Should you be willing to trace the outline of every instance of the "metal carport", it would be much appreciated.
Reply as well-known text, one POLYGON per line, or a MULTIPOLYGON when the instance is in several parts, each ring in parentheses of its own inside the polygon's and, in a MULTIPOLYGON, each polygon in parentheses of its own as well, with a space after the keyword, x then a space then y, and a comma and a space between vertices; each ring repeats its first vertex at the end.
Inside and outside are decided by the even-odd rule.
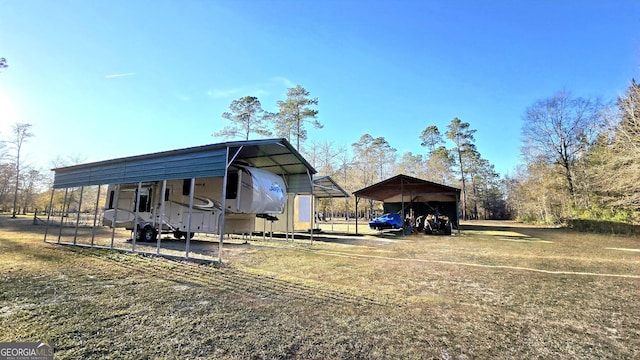
MULTIPOLYGON (((314 176, 313 180, 314 184, 314 197, 318 199, 330 198, 331 213, 331 227, 333 232, 333 221, 334 217, 333 212, 333 198, 349 198, 350 196, 345 190, 336 183, 334 179, 329 176, 314 176)), ((314 207, 315 210, 315 204, 314 207)))
MULTIPOLYGON (((280 138, 227 142, 114 159, 52 169, 55 173, 51 196, 50 209, 56 189, 65 189, 65 204, 68 189, 80 187, 80 205, 82 201, 82 194, 85 186, 138 183, 182 179, 191 179, 192 187, 196 178, 222 176, 226 184, 228 168, 233 164, 241 164, 269 171, 281 176, 284 180, 287 188, 287 194, 310 193, 314 192, 312 176, 317 172, 287 140, 280 138)), ((219 261, 222 261, 222 248, 224 232, 224 215, 223 213, 219 233, 219 261)), ((49 211, 44 239, 46 242, 51 211, 49 211)), ((185 257, 189 257, 189 240, 188 236, 185 257)), ((94 231, 99 204, 97 204, 94 216, 94 231)), ((226 188, 221 188, 223 202, 226 188)), ((135 252, 135 236, 132 249, 135 252)), ((76 238, 74 234, 73 245, 76 245, 76 238)), ((60 243, 60 234, 56 243, 60 243)), ((63 222, 61 218, 60 231, 63 222)), ((76 220, 76 235, 78 223, 76 220)))
MULTIPOLYGON (((313 215, 317 207, 316 199, 329 199, 331 204, 332 212, 333 210, 333 198, 348 198, 351 196, 329 176, 325 175, 313 175, 313 193, 309 192, 299 192, 296 197, 288 202, 287 207, 283 216, 287 220, 287 224, 293 224, 293 230, 303 231, 310 231, 314 226, 315 218, 313 215), (308 220, 301 220, 301 218, 309 216, 308 220)), ((276 231, 284 231, 277 217, 265 217, 262 222, 258 221, 256 225, 256 231, 262 231, 263 237, 266 232, 268 221, 269 233, 273 233, 274 227, 276 231)), ((333 219, 331 225, 333 231, 333 219)), ((292 240, 294 235, 292 232, 292 240)))
MULTIPOLYGON (((378 201, 385 203, 401 203, 401 217, 405 220, 404 204, 414 202, 439 202, 455 204, 455 214, 451 214, 455 220, 455 224, 459 230, 458 206, 461 190, 457 188, 452 187, 405 175, 401 174, 353 192, 356 200, 356 214, 360 198, 378 201)), ((358 233, 358 224, 356 221, 356 233, 358 233)))

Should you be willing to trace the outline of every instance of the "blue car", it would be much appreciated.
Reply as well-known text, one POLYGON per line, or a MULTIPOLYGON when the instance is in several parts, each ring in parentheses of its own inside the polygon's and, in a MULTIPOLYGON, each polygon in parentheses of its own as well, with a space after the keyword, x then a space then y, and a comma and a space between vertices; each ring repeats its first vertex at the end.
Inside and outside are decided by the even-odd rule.
POLYGON ((369 222, 369 227, 374 230, 393 229, 399 229, 403 227, 402 219, 400 215, 396 213, 387 213, 369 222))

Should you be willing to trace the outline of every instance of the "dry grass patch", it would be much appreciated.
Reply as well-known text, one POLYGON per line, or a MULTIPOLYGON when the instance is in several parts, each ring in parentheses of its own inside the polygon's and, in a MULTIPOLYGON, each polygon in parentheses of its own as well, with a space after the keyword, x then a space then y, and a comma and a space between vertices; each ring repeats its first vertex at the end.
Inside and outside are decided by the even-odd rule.
POLYGON ((637 305, 640 282, 640 253, 606 248, 639 249, 638 238, 575 234, 563 230, 474 224, 460 236, 412 236, 380 241, 376 238, 347 241, 328 239, 321 241, 254 241, 236 250, 224 265, 200 265, 105 250, 91 250, 42 243, 42 227, 0 217, 0 341, 50 341, 56 346, 56 359, 126 358, 319 359, 335 358, 360 359, 581 358, 636 358, 640 350, 640 310, 637 305), (536 270, 562 270, 568 273, 544 273, 536 270), (507 237, 529 240, 524 242, 503 241, 507 237), (572 274, 586 271, 596 275, 572 274))

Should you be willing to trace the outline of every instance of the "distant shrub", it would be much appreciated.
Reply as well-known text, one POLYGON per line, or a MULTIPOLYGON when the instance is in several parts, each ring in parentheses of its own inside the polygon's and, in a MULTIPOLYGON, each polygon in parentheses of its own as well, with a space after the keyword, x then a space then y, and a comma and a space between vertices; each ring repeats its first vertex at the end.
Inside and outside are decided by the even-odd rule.
POLYGON ((622 222, 631 224, 634 223, 635 218, 635 214, 633 212, 611 209, 606 209, 595 207, 594 208, 588 209, 575 210, 573 213, 573 217, 576 219, 593 220, 602 220, 607 221, 622 222))
POLYGON ((563 223, 562 220, 553 216, 549 216, 549 221, 544 221, 544 219, 542 219, 534 215, 521 215, 516 218, 516 221, 521 222, 526 224, 543 225, 558 225, 563 223))
POLYGON ((640 235, 640 213, 637 212, 598 207, 593 207, 589 209, 573 209, 571 218, 563 218, 554 216, 550 214, 546 222, 540 218, 539 214, 521 214, 516 220, 527 224, 548 225, 559 225, 582 232, 613 234, 640 235))
POLYGON ((567 227, 581 232, 602 233, 606 233, 620 235, 636 235, 640 234, 640 226, 618 221, 597 220, 589 219, 570 219, 565 222, 567 227))

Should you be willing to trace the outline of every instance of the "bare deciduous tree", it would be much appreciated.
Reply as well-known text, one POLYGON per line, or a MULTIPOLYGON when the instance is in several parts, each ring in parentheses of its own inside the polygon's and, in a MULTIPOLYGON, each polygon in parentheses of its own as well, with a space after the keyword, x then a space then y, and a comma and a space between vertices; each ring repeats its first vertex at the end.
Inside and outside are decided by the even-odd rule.
POLYGON ((438 146, 430 155, 427 161, 428 171, 427 175, 425 179, 435 182, 447 185, 454 186, 455 176, 454 178, 453 168, 455 164, 455 160, 453 157, 451 152, 443 146, 438 146))
POLYGON ((12 147, 15 152, 14 156, 15 160, 15 184, 13 206, 12 218, 16 218, 18 196, 20 177, 20 157, 23 143, 30 137, 34 135, 29 131, 32 125, 27 123, 15 123, 12 128, 13 134, 13 138, 9 142, 10 146, 12 147))
POLYGON ((523 142, 522 153, 528 163, 541 162, 548 164, 557 164, 562 167, 570 197, 573 198, 575 191, 575 186, 573 176, 574 166, 577 158, 584 154, 589 145, 593 142, 601 126, 601 106, 599 102, 583 98, 574 98, 567 92, 560 92, 550 98, 538 100, 526 110, 522 132, 523 142))
POLYGON ((31 207, 32 209, 34 206, 34 195, 38 192, 38 187, 42 184, 43 178, 42 172, 40 170, 31 168, 23 172, 23 186, 21 194, 22 200, 22 211, 23 215, 26 215, 27 209, 31 207))
POLYGON ((424 178, 427 172, 425 171, 426 169, 425 162, 423 157, 420 153, 415 155, 409 151, 403 154, 400 161, 398 165, 398 173, 420 178, 424 178))
POLYGON ((333 176, 336 174, 336 169, 341 165, 337 163, 340 154, 346 151, 346 147, 336 147, 331 141, 324 141, 320 142, 316 141, 312 141, 311 144, 303 153, 305 157, 319 173, 324 175, 333 176))

